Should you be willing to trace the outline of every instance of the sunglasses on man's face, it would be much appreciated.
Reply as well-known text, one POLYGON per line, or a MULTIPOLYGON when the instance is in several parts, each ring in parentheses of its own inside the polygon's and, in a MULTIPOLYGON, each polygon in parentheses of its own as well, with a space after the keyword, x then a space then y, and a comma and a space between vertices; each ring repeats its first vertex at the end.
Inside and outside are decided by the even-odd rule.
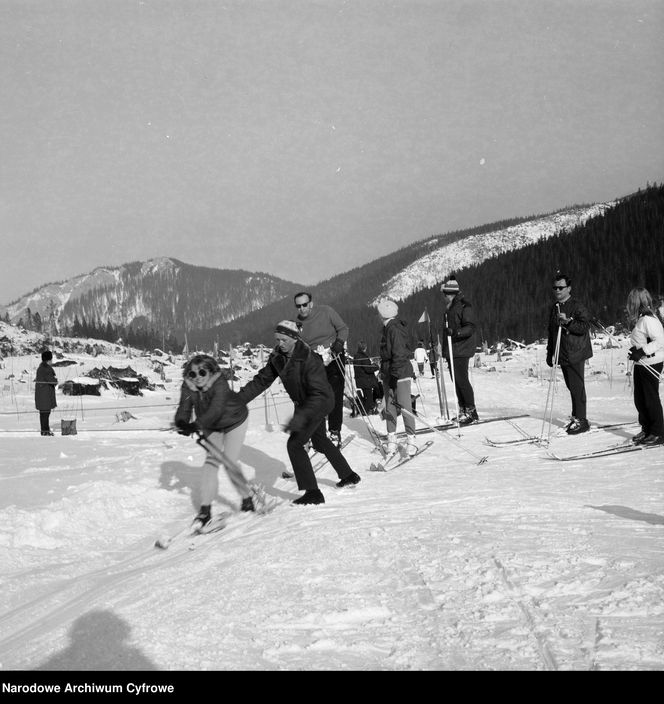
POLYGON ((307 302, 303 303, 297 303, 296 302, 295 307, 299 309, 308 307, 309 303, 310 302, 307 302))
POLYGON ((568 287, 566 286, 568 285, 562 286, 554 285, 553 288, 555 290, 563 290, 568 287))
POLYGON ((192 370, 188 373, 188 377, 191 379, 196 379, 197 377, 198 376, 202 378, 206 377, 208 373, 206 369, 200 369, 197 371, 192 370))

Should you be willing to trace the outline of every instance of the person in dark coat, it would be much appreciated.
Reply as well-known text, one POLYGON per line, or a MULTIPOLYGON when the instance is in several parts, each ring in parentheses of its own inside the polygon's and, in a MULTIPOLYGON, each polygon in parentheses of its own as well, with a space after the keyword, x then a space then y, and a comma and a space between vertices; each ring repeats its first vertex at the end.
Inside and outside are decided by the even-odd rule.
MULTIPOLYGON (((186 435, 199 432, 215 447, 221 450, 237 468, 224 466, 230 481, 242 499, 240 509, 244 511, 255 511, 251 488, 238 463, 248 425, 248 408, 231 389, 216 360, 209 355, 197 354, 188 360, 183 370, 183 381, 180 393, 180 399, 173 423, 179 434, 186 435), (192 422, 192 411, 196 416, 192 422)), ((200 493, 202 502, 196 519, 203 527, 211 520, 211 505, 218 492, 218 472, 221 462, 214 452, 208 451, 202 470, 200 493)))
POLYGON ((368 354, 366 341, 359 341, 357 350, 353 360, 355 383, 361 405, 361 412, 368 415, 376 412, 376 401, 378 396, 377 392, 379 386, 376 374, 379 370, 378 365, 374 364, 368 354))
POLYGON ((41 436, 53 436, 54 434, 50 429, 50 414, 52 410, 57 407, 56 396, 57 377, 52 367, 53 354, 50 350, 46 350, 41 353, 41 362, 36 371, 35 386, 35 406, 40 415, 40 424, 41 436))
POLYGON ((459 413, 458 420, 459 425, 468 425, 479 420, 475 402, 474 390, 469 379, 469 359, 475 356, 476 346, 476 321, 473 307, 465 298, 455 277, 451 277, 440 287, 446 302, 445 322, 442 339, 442 355, 447 360, 450 373, 454 381, 459 413), (450 359, 450 339, 451 341, 451 353, 452 359, 450 359))
MULTIPOLYGON (((397 451, 396 432, 397 418, 402 408, 412 411, 411 381, 414 375, 411 359, 412 353, 407 323, 398 317, 398 305, 390 299, 383 299, 378 303, 377 310, 383 324, 380 346, 381 372, 384 395, 384 415, 388 436, 387 451, 390 455, 397 451)), ((402 413, 406 436, 406 451, 411 456, 417 453, 414 416, 410 413, 402 413)))
POLYGON ((571 280, 565 273, 557 272, 554 277, 553 288, 556 303, 552 306, 549 318, 546 362, 549 367, 553 367, 554 363, 560 365, 566 385, 571 395, 572 407, 572 416, 566 428, 566 432, 572 435, 589 431, 584 373, 586 360, 593 356, 590 334, 591 316, 584 305, 571 296, 571 280))
POLYGON ((314 450, 324 454, 341 480, 335 485, 340 488, 357 484, 361 479, 351 468, 339 449, 328 437, 326 431, 326 418, 335 405, 334 392, 328 380, 325 367, 320 357, 300 338, 300 327, 295 321, 283 320, 276 326, 275 333, 276 346, 270 355, 265 366, 238 392, 239 398, 247 404, 267 389, 278 377, 294 404, 294 414, 285 429, 288 433, 287 450, 298 488, 305 493, 292 503, 300 505, 325 503, 325 499, 319 488, 306 447, 310 440, 314 450))

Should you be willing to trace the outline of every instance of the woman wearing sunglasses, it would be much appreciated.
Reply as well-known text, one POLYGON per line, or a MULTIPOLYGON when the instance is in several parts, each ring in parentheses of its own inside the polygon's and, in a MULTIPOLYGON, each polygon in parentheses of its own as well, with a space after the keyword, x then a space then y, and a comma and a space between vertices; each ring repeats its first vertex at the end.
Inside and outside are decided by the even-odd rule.
MULTIPOLYGON (((211 356, 200 354, 191 358, 184 367, 180 399, 174 421, 178 434, 189 435, 198 431, 215 447, 219 448, 234 463, 238 462, 248 425, 248 408, 231 389, 216 360, 211 356), (190 420, 194 411, 195 421, 190 420)), ((220 460, 208 451, 202 470, 200 491, 201 507, 196 519, 203 527, 211 520, 211 505, 218 492, 218 472, 220 460)), ((242 498, 241 511, 254 511, 250 486, 246 478, 240 473, 226 467, 230 481, 242 498)))

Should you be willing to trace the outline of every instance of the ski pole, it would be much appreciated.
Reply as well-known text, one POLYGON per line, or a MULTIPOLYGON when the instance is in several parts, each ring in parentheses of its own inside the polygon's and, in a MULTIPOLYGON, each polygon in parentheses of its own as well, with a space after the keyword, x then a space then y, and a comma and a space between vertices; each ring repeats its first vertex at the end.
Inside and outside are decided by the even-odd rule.
MULTIPOLYGON (((344 378, 344 395, 351 405, 351 410, 357 397, 357 390, 350 369, 346 369, 346 365, 342 364, 337 355, 333 355, 333 359, 344 378), (350 388, 353 393, 353 398, 346 392, 346 383, 350 388)), ((358 399, 360 407, 360 414, 371 439, 375 446, 385 458, 386 453, 380 440, 379 434, 375 429, 366 411, 366 408, 360 399, 358 399)))
POLYGON ((426 425, 431 430, 463 450, 469 454, 478 461, 477 464, 485 464, 488 460, 488 456, 481 456, 460 444, 454 439, 432 425, 427 421, 416 414, 395 402, 396 406, 401 409, 401 412, 418 419, 426 425))
MULTIPOLYGON (((558 363, 562 329, 559 324, 554 355, 549 386, 544 410, 542 427, 540 435, 540 442, 544 442, 544 428, 545 428, 547 412, 549 407, 549 400, 551 400, 550 423, 551 424, 553 412, 553 390, 555 387, 556 368, 558 363)), ((560 308, 558 303, 556 306, 558 313, 560 308)))
MULTIPOLYGON (((449 365, 454 391, 454 398, 456 414, 457 433, 460 437, 460 424, 458 400, 456 390, 456 384, 453 359, 453 353, 451 336, 446 334, 448 342, 449 365)), ((447 312, 445 315, 445 324, 446 330, 449 329, 448 323, 447 312)))
POLYGON ((440 342, 440 337, 438 337, 438 349, 440 352, 437 365, 438 371, 438 376, 440 380, 440 387, 442 394, 444 402, 445 408, 445 417, 448 421, 450 418, 449 408, 444 377, 444 367, 442 351, 442 346, 440 342))
MULTIPOLYGON (((268 400, 267 395, 267 389, 263 395, 264 405, 265 421, 265 425, 266 431, 271 432, 273 431, 273 427, 270 421, 269 416, 268 400)), ((262 344, 260 347, 260 359, 261 369, 264 365, 264 348, 262 344)))
POLYGON ((439 370, 439 360, 436 359, 436 354, 431 337, 431 332, 430 335, 430 349, 433 356, 434 364, 432 365, 432 369, 435 368, 434 376, 435 378, 439 403, 440 417, 443 418, 444 409, 443 408, 443 395, 441 389, 441 382, 439 370))

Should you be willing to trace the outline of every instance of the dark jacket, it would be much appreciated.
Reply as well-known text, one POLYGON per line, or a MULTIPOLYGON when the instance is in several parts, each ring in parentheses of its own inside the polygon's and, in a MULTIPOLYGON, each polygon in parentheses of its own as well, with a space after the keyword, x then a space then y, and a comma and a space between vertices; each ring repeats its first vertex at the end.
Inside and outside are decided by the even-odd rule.
POLYGON ((442 354, 445 359, 449 359, 449 343, 445 331, 445 327, 449 327, 452 332, 451 338, 452 344, 452 354, 454 358, 469 358, 474 356, 476 351, 476 322, 473 307, 461 294, 457 294, 450 307, 446 312, 446 322, 443 326, 441 337, 442 354))
POLYGON ((406 322, 397 317, 389 320, 383 328, 380 346, 381 365, 380 369, 382 378, 392 388, 396 388, 396 382, 400 379, 413 378, 413 368, 411 363, 412 353, 410 342, 410 336, 406 322))
POLYGON ((237 394, 244 403, 248 403, 269 387, 279 377, 285 389, 295 406, 294 419, 306 426, 315 418, 324 418, 334 408, 335 402, 334 393, 327 377, 326 369, 320 357, 302 340, 297 340, 290 359, 275 347, 264 366, 237 394))
MULTIPOLYGON (((591 317, 586 307, 570 296, 565 303, 560 303, 560 311, 566 314, 571 320, 567 325, 561 326, 561 336, 558 363, 562 365, 575 364, 590 358, 593 354, 589 331, 591 317)), ((547 361, 551 362, 554 358, 559 326, 557 306, 553 305, 550 314, 548 329, 547 356, 547 361)))
POLYGON ((57 386, 57 377, 51 366, 45 362, 41 362, 36 371, 35 386, 35 406, 38 411, 49 411, 57 407, 55 387, 57 386))
POLYGON ((240 400, 237 393, 231 390, 227 380, 220 374, 205 391, 192 390, 186 382, 182 383, 180 401, 175 416, 175 422, 182 421, 187 422, 191 420, 192 409, 194 410, 199 428, 206 434, 215 431, 227 432, 242 424, 248 416, 248 410, 245 403, 240 400))
POLYGON ((375 374, 379 369, 378 365, 373 363, 367 353, 359 347, 353 359, 354 373, 355 383, 358 388, 367 389, 375 388, 379 385, 375 374))

